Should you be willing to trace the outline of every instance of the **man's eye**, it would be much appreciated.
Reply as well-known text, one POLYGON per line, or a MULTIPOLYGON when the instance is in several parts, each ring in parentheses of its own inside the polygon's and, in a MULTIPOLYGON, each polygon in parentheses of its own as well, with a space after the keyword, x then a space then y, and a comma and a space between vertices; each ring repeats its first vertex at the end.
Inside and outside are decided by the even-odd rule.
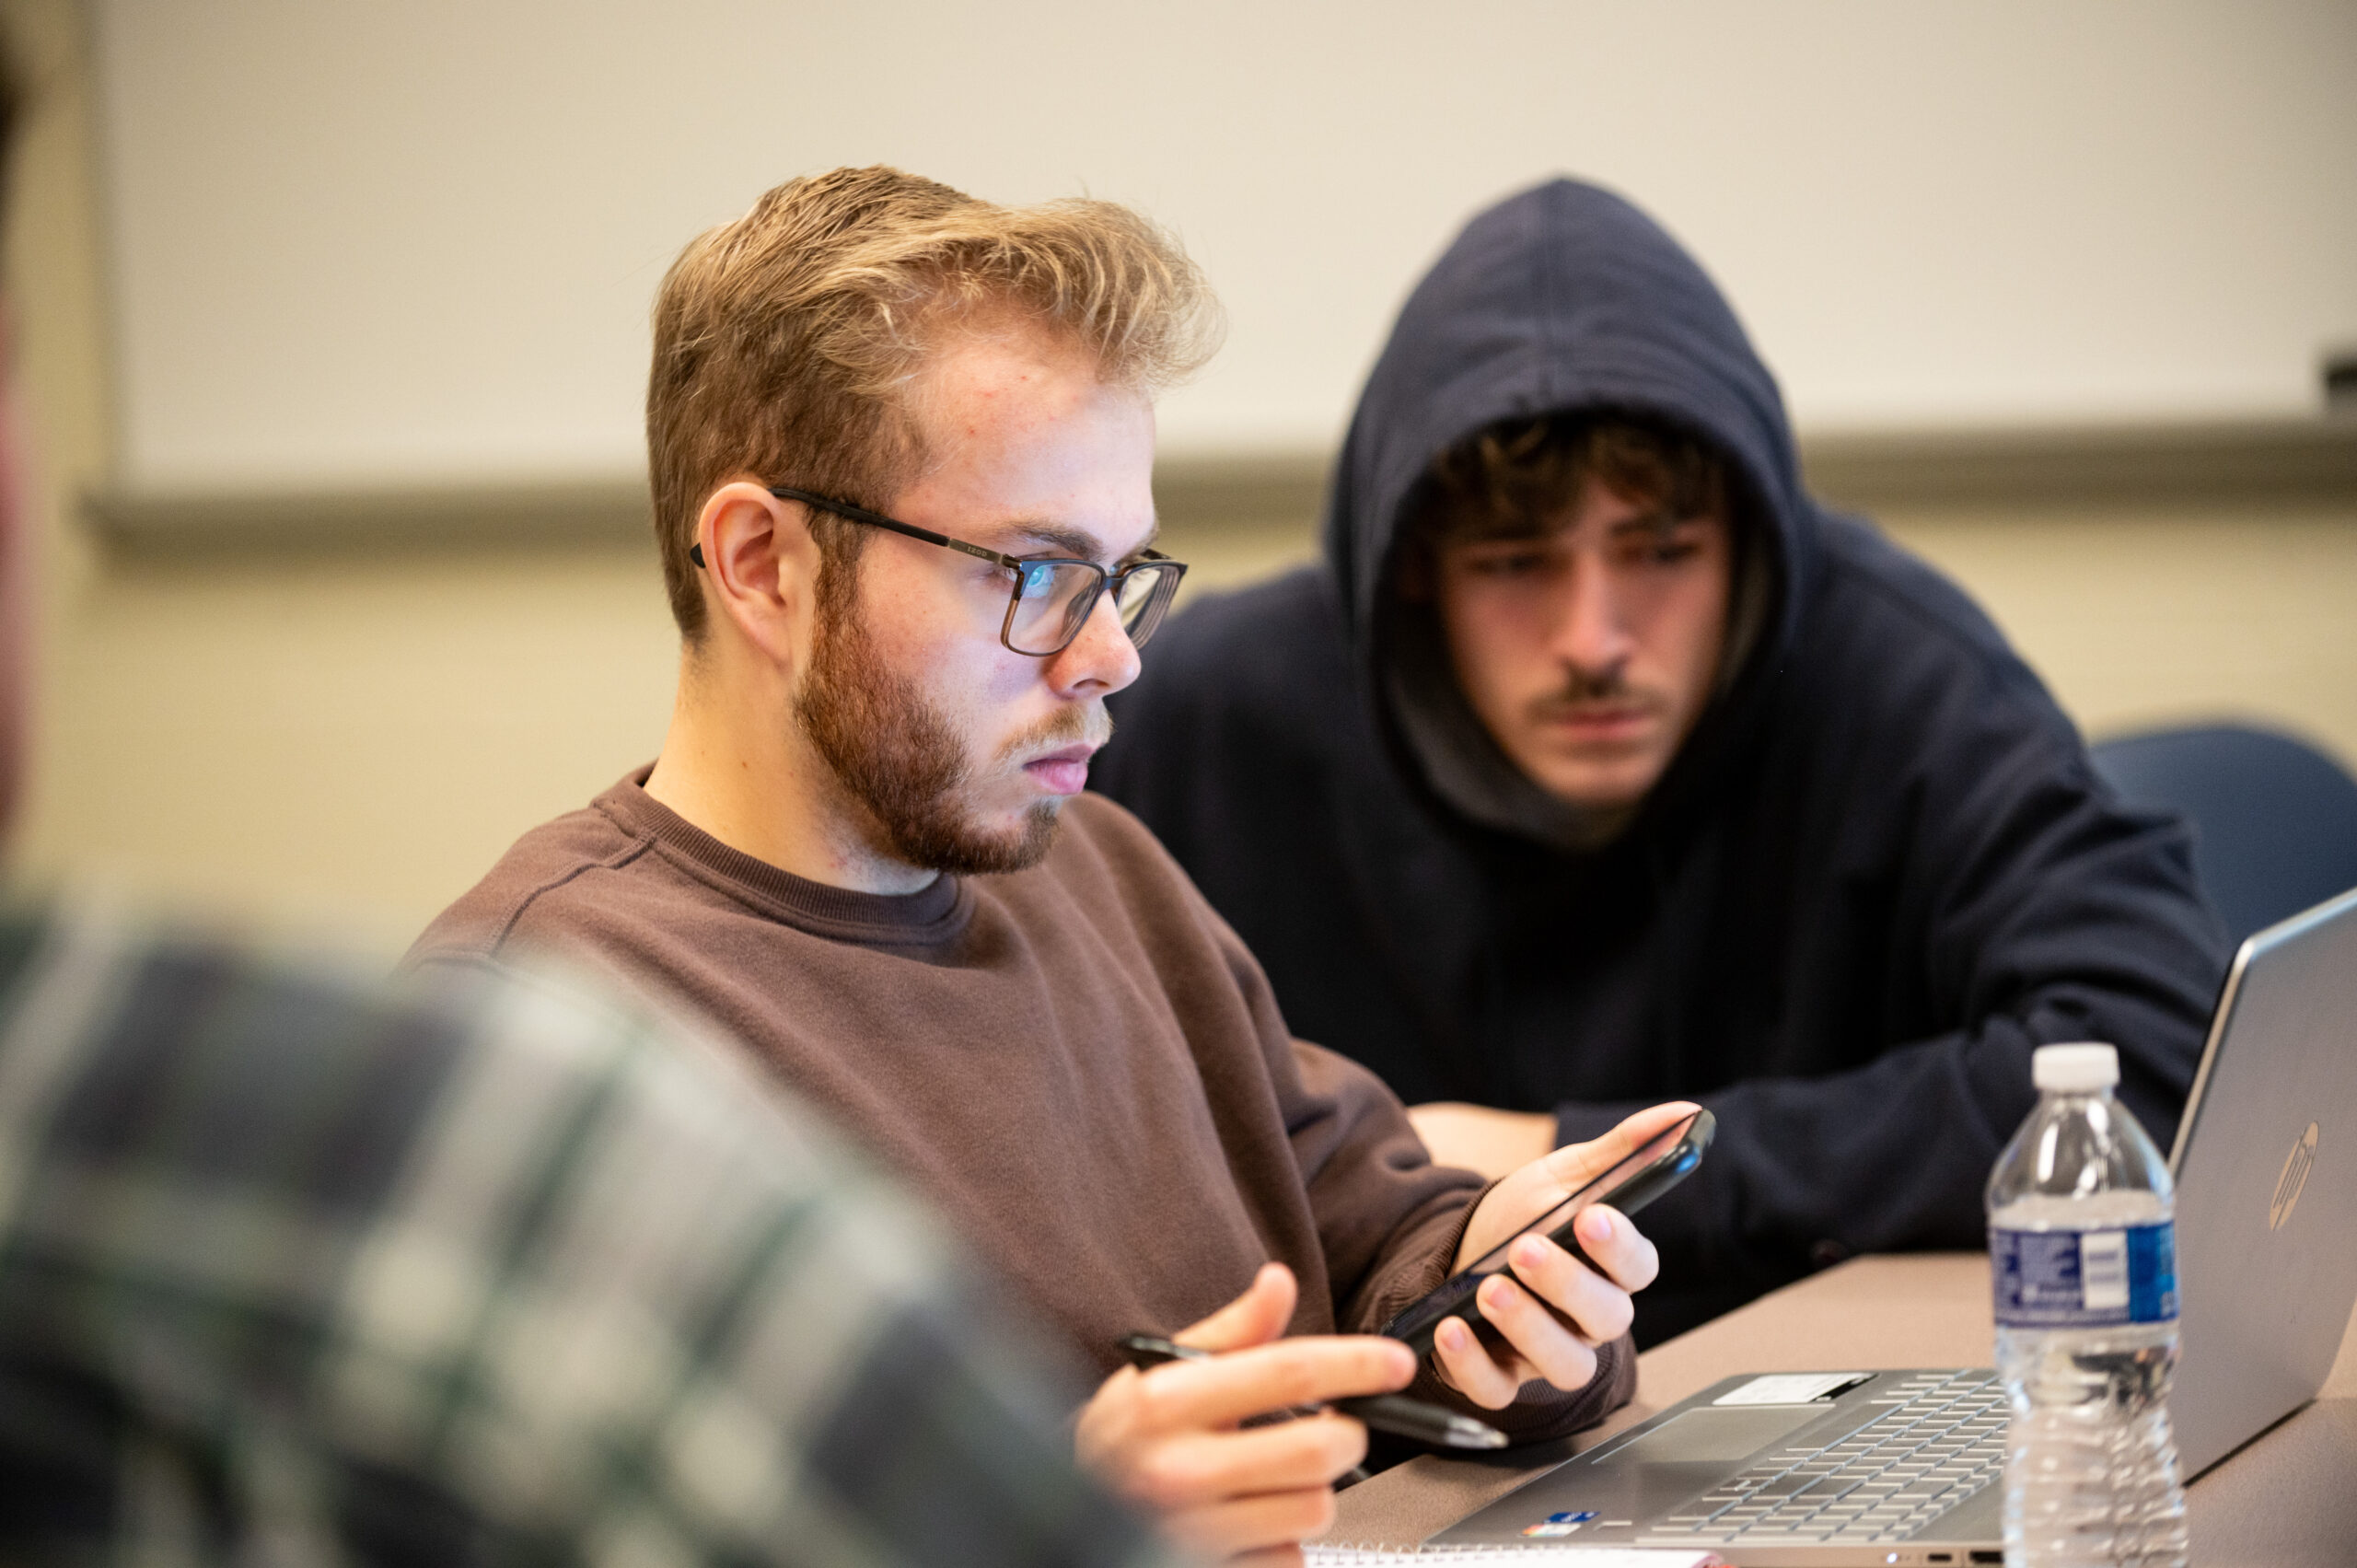
POLYGON ((1699 530, 1689 528, 1667 527, 1657 528, 1628 531, 1616 541, 1615 554, 1623 563, 1634 565, 1673 565, 1690 560, 1700 552, 1704 541, 1699 530))
POLYGON ((1547 565, 1548 556, 1542 552, 1521 552, 1511 553, 1472 557, 1467 563, 1468 569, 1479 575, 1508 578, 1531 575, 1542 570, 1547 565))

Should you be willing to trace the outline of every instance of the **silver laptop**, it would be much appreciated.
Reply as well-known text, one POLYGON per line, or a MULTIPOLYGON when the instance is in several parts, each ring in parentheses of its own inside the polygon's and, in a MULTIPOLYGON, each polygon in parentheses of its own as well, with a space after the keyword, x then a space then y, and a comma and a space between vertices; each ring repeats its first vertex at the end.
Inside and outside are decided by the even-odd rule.
MULTIPOLYGON (((2249 938, 2228 975, 2172 1154, 2181 1315, 2179 1367, 2169 1406, 2188 1481, 2312 1400, 2330 1370, 2357 1293, 2357 890, 2249 938)), ((1993 1372, 1983 1367, 1751 1375, 1728 1377, 1527 1483, 1431 1538, 1430 1546, 1551 1543, 1706 1546, 1747 1568, 1796 1565, 1998 1563, 2006 1400, 1993 1372)))

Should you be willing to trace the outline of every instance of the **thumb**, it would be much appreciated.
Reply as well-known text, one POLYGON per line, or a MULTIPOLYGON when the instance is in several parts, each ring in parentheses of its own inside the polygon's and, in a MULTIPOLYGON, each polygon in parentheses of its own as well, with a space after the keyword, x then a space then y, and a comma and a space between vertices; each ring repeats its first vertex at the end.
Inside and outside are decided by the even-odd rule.
POLYGON ((1466 1230, 1454 1267, 1462 1270, 1521 1231, 1535 1225, 1581 1188, 1596 1179, 1699 1109, 1691 1102, 1675 1100, 1633 1113, 1603 1136, 1583 1144, 1563 1146, 1523 1167, 1499 1181, 1481 1201, 1466 1230))
POLYGON ((1694 1102, 1679 1100, 1653 1106, 1630 1115, 1607 1133, 1587 1143, 1562 1146, 1525 1169, 1544 1167, 1549 1177, 1566 1195, 1607 1172, 1700 1109, 1694 1102))
POLYGON ((1233 1301, 1172 1337, 1177 1342, 1212 1351, 1235 1351, 1279 1339, 1290 1322, 1299 1292, 1294 1274, 1283 1264, 1271 1261, 1261 1266, 1249 1288, 1233 1301))

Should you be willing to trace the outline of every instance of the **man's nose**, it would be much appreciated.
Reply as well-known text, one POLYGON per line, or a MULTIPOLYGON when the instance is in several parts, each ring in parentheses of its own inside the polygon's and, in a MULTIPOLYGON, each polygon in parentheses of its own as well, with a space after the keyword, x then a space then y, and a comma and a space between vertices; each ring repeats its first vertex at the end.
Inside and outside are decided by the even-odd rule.
POLYGON ((1597 560, 1577 560, 1565 581, 1550 638, 1550 652, 1562 662, 1589 676, 1608 675, 1624 664, 1635 647, 1611 572, 1597 560))
POLYGON ((1103 697, 1124 689, 1137 679, 1142 668, 1139 651, 1121 623, 1112 593, 1102 593, 1073 642, 1048 660, 1045 676, 1057 695, 1074 698, 1103 697))

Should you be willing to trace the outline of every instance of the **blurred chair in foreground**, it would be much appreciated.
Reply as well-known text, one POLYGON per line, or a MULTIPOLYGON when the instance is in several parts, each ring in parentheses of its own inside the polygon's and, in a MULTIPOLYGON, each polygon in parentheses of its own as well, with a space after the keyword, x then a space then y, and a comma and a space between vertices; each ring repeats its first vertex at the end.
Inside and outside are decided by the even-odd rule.
POLYGON ((2316 748, 2282 734, 2239 726, 2224 725, 2149 732, 2109 739, 2092 748, 2098 772, 2131 803, 2182 810, 2197 828, 2194 857, 2197 875, 2235 941, 2357 885, 2357 782, 2316 748))

